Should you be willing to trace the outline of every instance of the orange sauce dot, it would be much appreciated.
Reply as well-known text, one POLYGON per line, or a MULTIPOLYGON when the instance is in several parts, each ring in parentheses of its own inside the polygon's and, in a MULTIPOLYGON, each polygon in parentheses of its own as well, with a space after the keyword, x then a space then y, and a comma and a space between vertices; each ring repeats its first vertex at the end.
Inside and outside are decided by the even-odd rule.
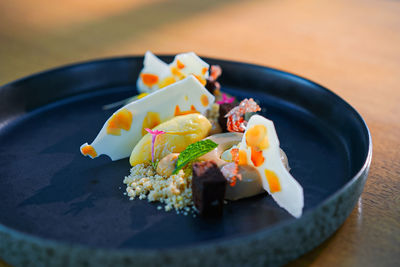
POLYGON ((144 129, 148 128, 152 129, 161 123, 159 113, 155 112, 147 112, 142 124, 142 136, 144 136, 148 132, 144 129))
POLYGON ((279 179, 274 171, 269 170, 265 169, 265 175, 269 185, 270 191, 272 193, 278 192, 281 191, 281 186, 279 180, 279 179))
POLYGON ((156 84, 158 84, 157 83, 159 79, 157 75, 149 73, 143 73, 141 74, 140 75, 142 80, 145 85, 150 87, 156 84))
POLYGON ((88 155, 93 158, 97 157, 97 153, 94 148, 91 145, 87 145, 81 148, 81 150, 82 154, 86 156, 88 155))
POLYGON ((247 155, 246 151, 240 149, 239 152, 239 160, 238 164, 241 165, 247 165, 247 155))
POLYGON ((262 154, 262 151, 259 150, 254 147, 251 147, 251 160, 255 167, 259 167, 260 166, 264 163, 265 159, 262 154))
POLYGON ((204 107, 207 107, 209 103, 209 102, 208 98, 206 94, 202 94, 200 98, 201 102, 204 107))
POLYGON ((179 60, 177 60, 176 64, 177 62, 177 67, 180 69, 182 69, 186 66, 179 60))
POLYGON ((203 67, 202 70, 202 74, 205 75, 208 70, 208 68, 207 67, 203 67))

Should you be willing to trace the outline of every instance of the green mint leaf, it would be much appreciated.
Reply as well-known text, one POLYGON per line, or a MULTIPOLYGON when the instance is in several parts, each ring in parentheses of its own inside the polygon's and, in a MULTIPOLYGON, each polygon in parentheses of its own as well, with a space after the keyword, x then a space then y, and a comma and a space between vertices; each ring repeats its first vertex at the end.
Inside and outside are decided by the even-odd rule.
POLYGON ((207 140, 202 140, 192 144, 188 146, 185 150, 180 153, 178 158, 177 160, 176 167, 173 173, 173 174, 177 174, 180 169, 181 169, 190 162, 203 155, 211 151, 217 147, 219 145, 212 141, 213 140, 205 139, 207 140))

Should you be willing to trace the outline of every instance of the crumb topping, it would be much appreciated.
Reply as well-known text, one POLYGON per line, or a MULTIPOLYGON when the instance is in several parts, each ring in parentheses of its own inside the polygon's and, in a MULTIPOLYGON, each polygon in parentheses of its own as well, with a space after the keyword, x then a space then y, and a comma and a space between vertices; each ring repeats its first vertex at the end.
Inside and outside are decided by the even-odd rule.
MULTIPOLYGON (((192 182, 192 176, 185 174, 182 170, 178 172, 178 174, 166 177, 157 174, 153 167, 149 164, 139 164, 132 167, 130 171, 130 175, 125 177, 123 183, 127 185, 126 194, 130 197, 130 201, 136 198, 142 199, 140 200, 146 199, 150 202, 158 201, 162 203, 165 211, 170 211, 174 209, 179 213, 186 215, 190 212, 194 213, 191 184, 192 182)), ((162 208, 160 205, 158 209, 162 208)))

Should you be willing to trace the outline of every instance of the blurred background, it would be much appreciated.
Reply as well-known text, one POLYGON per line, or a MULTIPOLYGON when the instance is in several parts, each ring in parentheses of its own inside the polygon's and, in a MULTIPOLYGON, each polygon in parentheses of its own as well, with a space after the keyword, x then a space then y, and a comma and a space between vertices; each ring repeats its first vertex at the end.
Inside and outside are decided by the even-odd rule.
POLYGON ((288 0, 201 0, 196 1, 180 0, 105 0, 88 1, 75 0, 0 0, 0 85, 33 73, 66 64, 108 57, 138 55, 143 55, 146 50, 164 54, 174 54, 187 51, 193 51, 202 56, 249 62, 283 69, 311 79, 329 88, 354 106, 366 120, 372 132, 374 144, 374 160, 362 200, 341 229, 331 238, 317 249, 296 261, 293 265, 354 265, 379 266, 384 262, 393 263, 398 261, 400 242, 400 200, 396 196, 392 202, 377 199, 376 195, 390 197, 400 192, 398 180, 399 166, 393 173, 393 159, 399 158, 400 154, 393 144, 399 144, 400 127, 397 117, 400 111, 400 95, 398 91, 400 80, 400 2, 392 0, 304 0, 300 1, 288 0), (388 253, 397 257, 387 257, 388 253))

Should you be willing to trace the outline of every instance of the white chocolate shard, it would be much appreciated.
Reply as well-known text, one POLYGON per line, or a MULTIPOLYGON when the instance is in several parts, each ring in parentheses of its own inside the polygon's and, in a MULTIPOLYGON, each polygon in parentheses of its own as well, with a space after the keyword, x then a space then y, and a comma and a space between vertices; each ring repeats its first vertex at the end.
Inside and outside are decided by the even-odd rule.
POLYGON ((184 53, 176 55, 172 63, 168 65, 161 60, 149 51, 146 51, 144 58, 144 66, 139 75, 137 82, 137 88, 140 93, 151 93, 183 79, 193 74, 204 86, 208 75, 209 64, 205 62, 193 52, 184 53))
POLYGON ((215 97, 204 88, 196 78, 190 76, 182 80, 126 105, 115 112, 106 122, 95 139, 90 145, 86 143, 82 145, 80 149, 82 154, 94 158, 103 154, 109 156, 113 161, 129 157, 137 142, 147 133, 143 128, 153 128, 159 124, 172 118, 175 116, 192 113, 198 113, 205 114, 207 109, 214 103, 215 97))
POLYGON ((140 93, 150 93, 158 89, 159 89, 159 82, 165 78, 166 77, 171 75, 170 69, 168 65, 157 57, 152 53, 149 51, 147 51, 144 56, 143 66, 144 64, 144 66, 139 75, 139 77, 137 81, 137 88, 140 93), (147 85, 143 82, 142 75, 143 74, 152 74, 157 76, 158 80, 155 84, 151 85, 147 84, 147 85))
POLYGON ((193 52, 187 52, 189 53, 184 53, 176 55, 172 63, 170 64, 170 68, 172 67, 176 67, 186 76, 193 74, 204 79, 208 78, 208 74, 209 64, 204 61, 193 52))
POLYGON ((282 161, 278 137, 273 122, 259 115, 253 115, 248 122, 247 127, 242 140, 239 146, 239 150, 245 151, 247 158, 247 162, 257 168, 262 179, 263 188, 271 195, 278 205, 286 210, 292 215, 297 218, 301 217, 304 204, 303 188, 301 186, 289 172, 282 161), (265 137, 263 136, 264 132, 265 128, 265 137))

